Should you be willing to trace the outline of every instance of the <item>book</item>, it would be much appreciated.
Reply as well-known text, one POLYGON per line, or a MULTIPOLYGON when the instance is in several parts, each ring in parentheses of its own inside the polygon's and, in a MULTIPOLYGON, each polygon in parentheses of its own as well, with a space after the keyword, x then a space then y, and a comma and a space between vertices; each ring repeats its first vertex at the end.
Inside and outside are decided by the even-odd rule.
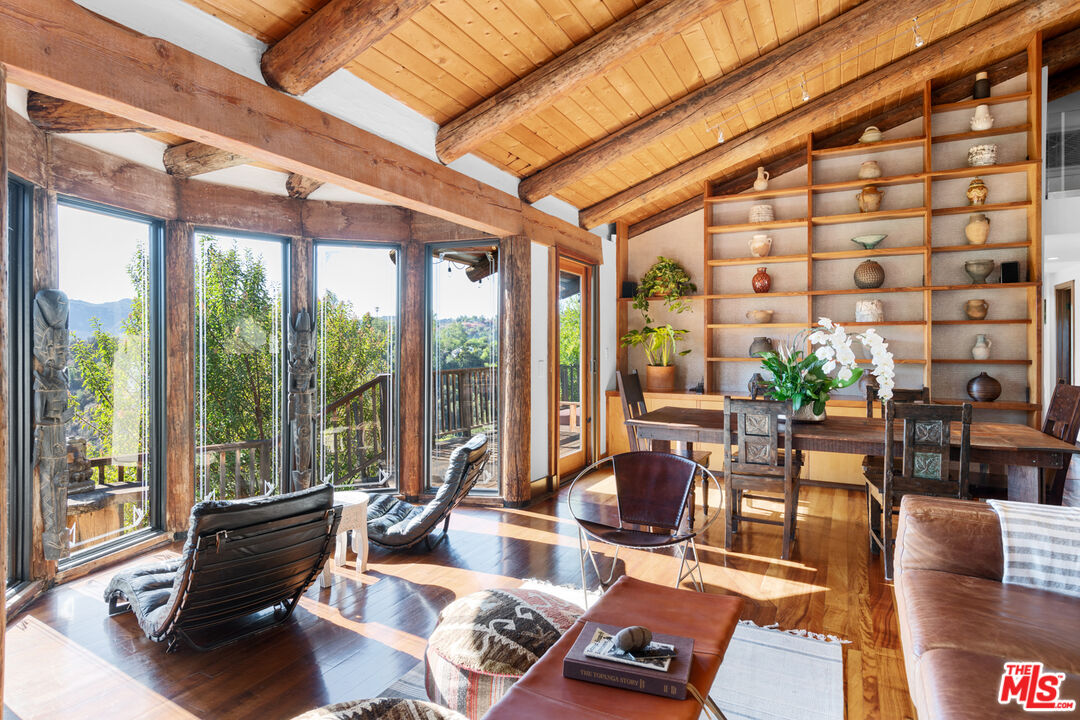
POLYGON ((692 663, 694 640, 690 638, 656 633, 653 637, 653 644, 671 646, 675 656, 667 658, 657 658, 595 657, 622 627, 588 621, 564 659, 563 670, 564 677, 681 700, 686 698, 686 689, 692 663), (664 670, 657 666, 657 661, 662 662, 664 670), (586 652, 591 646, 593 650, 591 655, 586 652))
POLYGON ((632 653, 621 650, 615 647, 613 636, 598 628, 584 651, 585 656, 595 659, 617 662, 645 669, 652 669, 664 672, 668 671, 672 658, 678 654, 674 645, 653 641, 642 651, 632 653))

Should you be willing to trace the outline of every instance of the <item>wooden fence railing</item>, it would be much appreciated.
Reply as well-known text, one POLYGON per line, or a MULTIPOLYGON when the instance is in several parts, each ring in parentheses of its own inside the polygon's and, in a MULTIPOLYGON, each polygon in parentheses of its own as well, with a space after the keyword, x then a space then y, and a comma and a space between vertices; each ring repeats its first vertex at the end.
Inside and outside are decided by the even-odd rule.
POLYGON ((325 407, 324 414, 323 447, 326 454, 321 472, 337 486, 385 481, 389 467, 390 389, 390 374, 381 374, 325 407))
POLYGON ((435 434, 439 437, 451 434, 469 437, 476 429, 493 425, 496 419, 497 387, 497 368, 490 367, 444 370, 438 373, 436 395, 439 401, 435 409, 435 434))

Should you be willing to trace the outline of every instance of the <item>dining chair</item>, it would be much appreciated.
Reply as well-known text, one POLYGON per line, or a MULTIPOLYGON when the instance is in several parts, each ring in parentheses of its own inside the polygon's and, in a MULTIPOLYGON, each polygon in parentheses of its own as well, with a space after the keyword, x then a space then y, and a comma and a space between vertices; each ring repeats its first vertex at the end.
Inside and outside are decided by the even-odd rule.
MULTIPOLYGON (((1043 432, 1071 444, 1075 443, 1080 429, 1080 386, 1072 385, 1059 381, 1055 387, 1047 409, 1042 428, 1043 432)), ((1059 505, 1063 503, 1064 492, 1069 466, 1067 462, 1063 468, 1044 471, 1045 500, 1047 504, 1059 505)))
MULTIPOLYGON (((930 393, 929 388, 925 386, 921 388, 894 388, 892 392, 892 401, 900 403, 915 403, 930 404, 930 393)), ((880 414, 884 418, 884 407, 885 401, 879 399, 879 389, 876 384, 868 383, 866 387, 866 418, 874 418, 874 407, 875 403, 879 404, 880 414)))
POLYGON ((782 559, 790 559, 791 543, 795 540, 800 479, 801 461, 797 453, 791 451, 793 444, 792 422, 793 408, 791 401, 747 400, 724 397, 724 407, 728 417, 723 431, 725 468, 725 549, 731 549, 740 521, 778 525, 783 528, 782 559), (784 503, 783 520, 776 520, 742 514, 743 492, 748 491, 781 494, 784 503), (784 446, 780 447, 780 425, 783 424, 784 446))
POLYGON ((893 534, 893 516, 903 496, 908 494, 950 497, 969 499, 971 403, 965 403, 959 406, 907 403, 897 403, 891 400, 885 404, 885 458, 896 458, 895 423, 902 423, 901 463, 885 462, 881 474, 866 472, 867 508, 871 551, 883 554, 885 579, 892 580, 894 539, 893 534), (952 462, 951 434, 953 421, 960 423, 960 449, 958 462, 952 462))

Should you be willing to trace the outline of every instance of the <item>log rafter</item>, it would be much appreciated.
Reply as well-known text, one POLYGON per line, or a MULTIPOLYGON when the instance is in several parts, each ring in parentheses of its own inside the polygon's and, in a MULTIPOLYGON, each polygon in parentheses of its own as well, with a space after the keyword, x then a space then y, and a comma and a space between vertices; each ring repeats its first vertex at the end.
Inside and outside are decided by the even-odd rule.
POLYGON ((166 171, 171 175, 179 177, 189 177, 227 168, 247 164, 251 161, 244 156, 199 142, 192 141, 167 148, 164 152, 163 160, 166 171))
POLYGON ((63 133, 104 132, 153 132, 154 128, 105 112, 90 107, 30 90, 27 97, 27 113, 30 120, 36 127, 45 131, 63 133))
POLYGON ((295 173, 290 173, 286 180, 286 189, 289 196, 298 199, 306 199, 316 190, 324 184, 323 182, 311 179, 295 173))

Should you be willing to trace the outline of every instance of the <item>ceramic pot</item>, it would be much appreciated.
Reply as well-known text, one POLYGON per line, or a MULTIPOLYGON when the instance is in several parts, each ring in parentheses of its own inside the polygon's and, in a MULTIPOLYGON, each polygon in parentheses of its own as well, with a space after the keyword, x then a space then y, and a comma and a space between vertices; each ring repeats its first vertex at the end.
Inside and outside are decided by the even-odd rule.
POLYGON ((988 188, 980 178, 976 177, 969 184, 966 194, 970 205, 984 205, 988 196, 988 188))
POLYGON ((992 342, 986 334, 977 334, 976 341, 971 350, 973 359, 978 360, 985 360, 989 358, 992 342))
POLYGON ((989 113, 989 106, 985 104, 981 104, 976 107, 974 114, 969 122, 970 130, 977 131, 988 130, 993 126, 995 118, 989 113))
POLYGON ((764 167, 758 167, 757 172, 757 177, 753 184, 754 189, 759 192, 767 190, 770 174, 765 169, 764 167))
POLYGON ((669 392, 673 390, 675 385, 675 365, 663 366, 646 365, 646 390, 652 392, 669 392))
POLYGON ((857 288, 862 289, 869 289, 881 287, 885 280, 885 272, 882 266, 873 260, 866 260, 857 267, 854 272, 854 281, 857 288))
POLYGON ((858 179, 872 179, 881 177, 882 171, 879 165, 876 161, 871 160, 861 163, 858 173, 858 179))
POLYGON ((826 418, 826 413, 825 409, 820 415, 813 413, 813 403, 812 403, 801 406, 799 410, 795 411, 793 415, 793 419, 800 422, 823 422, 826 418))
POLYGON ((875 126, 868 126, 863 132, 859 139, 859 143, 871 143, 880 141, 882 138, 882 132, 875 126))
POLYGON ((856 194, 859 210, 864 213, 869 212, 879 211, 885 192, 871 185, 863 186, 861 191, 856 194))
POLYGON ((772 243, 772 238, 766 234, 755 234, 748 242, 750 254, 754 257, 764 257, 770 254, 772 243))
POLYGON ((969 244, 976 245, 982 245, 987 243, 990 226, 990 219, 984 214, 980 213, 971 215, 965 227, 965 236, 969 244))
POLYGON ((774 314, 774 310, 762 310, 751 310, 746 313, 745 316, 748 321, 755 324, 770 323, 774 314))
POLYGON ((987 317, 989 304, 983 299, 971 299, 966 302, 964 308, 965 313, 968 319, 977 320, 981 320, 987 317))
POLYGON ((964 265, 965 271, 971 279, 973 284, 982 284, 986 282, 986 278, 993 272, 995 265, 995 261, 991 259, 983 259, 981 260, 967 261, 964 265))
POLYGON ((972 167, 986 166, 995 165, 997 156, 998 145, 993 143, 976 145, 969 148, 968 155, 968 165, 972 167))
POLYGON ((969 395, 973 400, 980 402, 990 402, 996 399, 1001 395, 1002 387, 999 381, 989 375, 985 372, 981 372, 980 374, 969 381, 966 388, 969 395))
POLYGON ((766 352, 770 352, 774 350, 774 346, 772 341, 770 338, 763 336, 757 336, 754 339, 749 348, 749 357, 758 357, 758 353, 766 352))
POLYGON ((977 72, 973 90, 973 99, 984 99, 990 97, 990 83, 987 72, 977 72))
POLYGON ((770 222, 774 220, 774 212, 772 206, 767 204, 759 204, 751 207, 749 214, 749 223, 759 223, 770 222))
POLYGON ((768 293, 771 287, 771 279, 765 267, 759 267, 752 279, 752 286, 755 293, 768 293))
POLYGON ((860 300, 856 302, 855 311, 855 318, 856 322, 883 322, 885 318, 882 301, 877 299, 870 300, 860 300))
POLYGON ((883 240, 887 237, 887 234, 871 234, 853 237, 851 241, 867 250, 873 249, 883 240))

